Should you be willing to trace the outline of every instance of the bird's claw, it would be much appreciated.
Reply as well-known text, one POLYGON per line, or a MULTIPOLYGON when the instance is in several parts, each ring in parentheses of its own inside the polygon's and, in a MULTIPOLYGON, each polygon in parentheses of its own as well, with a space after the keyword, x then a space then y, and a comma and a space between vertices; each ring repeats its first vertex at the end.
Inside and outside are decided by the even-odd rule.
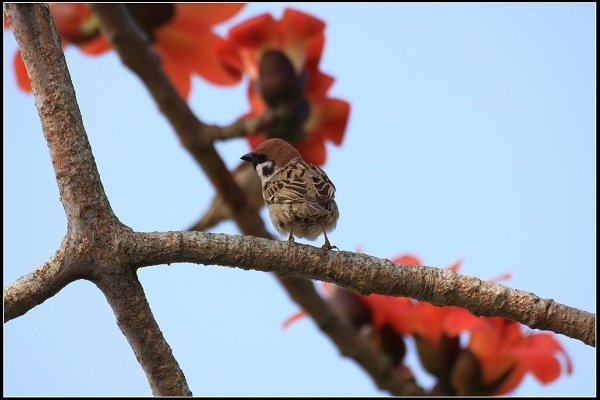
POLYGON ((334 249, 339 251, 339 248, 336 246, 332 246, 329 242, 325 242, 321 248, 324 250, 329 251, 327 250, 332 250, 334 249))

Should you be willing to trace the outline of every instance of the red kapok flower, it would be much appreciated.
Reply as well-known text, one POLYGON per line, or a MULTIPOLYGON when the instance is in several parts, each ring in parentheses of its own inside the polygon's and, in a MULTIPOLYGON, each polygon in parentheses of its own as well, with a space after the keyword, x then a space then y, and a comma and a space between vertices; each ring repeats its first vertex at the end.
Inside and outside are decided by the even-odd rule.
POLYGON ((268 110, 274 111, 276 122, 267 127, 263 132, 248 136, 249 143, 253 149, 269 137, 282 137, 296 146, 305 160, 314 164, 321 165, 325 162, 326 155, 325 142, 330 141, 337 145, 341 144, 346 126, 350 107, 346 101, 327 97, 327 93, 334 81, 332 77, 317 70, 324 43, 324 22, 312 16, 293 9, 286 9, 281 19, 277 22, 270 14, 263 14, 239 24, 230 29, 228 39, 239 50, 244 68, 251 80, 248 92, 251 109, 244 117, 256 117, 268 110))
MULTIPOLYGON (((399 333, 417 335, 427 340, 433 344, 438 343, 444 333, 445 318, 455 310, 460 308, 449 306, 441 307, 425 302, 421 302, 404 297, 397 297, 377 295, 369 295, 362 298, 369 306, 373 315, 373 320, 374 324, 383 324, 387 323, 394 327, 399 333)), ((412 255, 403 255, 390 260, 396 264, 418 266, 422 265, 421 261, 416 257, 412 255)), ((460 262, 456 262, 447 268, 455 271, 459 268, 460 262)))
MULTIPOLYGON (((136 21, 149 36, 153 47, 160 57, 163 69, 181 96, 187 98, 190 91, 190 78, 192 74, 197 74, 212 83, 226 85, 237 83, 241 78, 241 60, 231 45, 211 31, 213 25, 222 22, 236 14, 244 5, 240 3, 212 4, 165 3, 155 4, 144 4, 130 3, 127 7, 136 21)), ((100 33, 97 21, 87 4, 77 3, 50 3, 50 10, 62 42, 63 47, 70 43, 79 47, 83 53, 94 55, 102 53, 110 49, 110 45, 100 33)), ((29 79, 18 51, 13 62, 19 87, 27 92, 31 90, 29 79)))
MULTIPOLYGON (((108 43, 99 33, 96 22, 87 5, 79 3, 49 3, 50 12, 54 20, 57 31, 61 39, 61 45, 63 48, 72 43, 80 47, 83 52, 87 54, 94 55, 107 51, 110 47, 108 43)), ((13 57, 13 65, 15 72, 18 87, 23 90, 29 92, 31 91, 31 86, 27 72, 19 51, 16 51, 13 57)), ((5 13, 4 16, 4 29, 11 27, 5 13)))
POLYGON ((524 332, 521 325, 517 322, 498 317, 478 317, 472 316, 466 317, 457 313, 447 321, 447 329, 456 332, 464 330, 470 331, 471 335, 468 348, 476 357, 481 369, 482 385, 490 385, 502 378, 501 384, 494 394, 500 395, 505 394, 515 389, 527 372, 531 372, 541 383, 546 384, 555 380, 560 376, 561 368, 560 357, 564 360, 566 372, 570 374, 572 370, 572 364, 568 355, 553 335, 548 333, 542 333, 524 332))
MULTIPOLYGON (((176 3, 170 5, 174 7, 174 14, 167 22, 155 28, 151 33, 154 48, 160 56, 163 68, 183 98, 187 98, 190 90, 190 76, 195 73, 212 83, 223 85, 231 85, 240 81, 242 74, 242 68, 241 61, 234 48, 222 38, 212 32, 212 26, 222 22, 234 16, 244 5, 243 3, 214 3, 204 4, 176 3)), ((156 5, 131 5, 135 7, 156 7, 156 5)))
MULTIPOLYGON (((333 307, 338 315, 347 320, 360 321, 356 318, 347 317, 361 315, 360 323, 371 327, 373 339, 385 339, 391 333, 395 334, 394 341, 384 340, 384 346, 373 340, 374 347, 389 354, 396 363, 402 360, 405 351, 401 335, 413 335, 419 357, 424 368, 437 378, 436 384, 431 393, 441 395, 503 395, 515 389, 529 371, 544 385, 557 379, 564 368, 568 374, 572 372, 572 361, 553 334, 528 332, 519 323, 498 317, 477 317, 467 310, 456 307, 441 307, 407 298, 377 295, 361 296, 346 291, 345 298, 337 297, 344 302, 343 307, 333 307), (459 335, 467 332, 470 336, 467 348, 461 348, 459 335)), ((411 255, 406 255, 391 259, 395 264, 421 266, 420 259, 411 255)), ((334 285, 325 284, 327 301, 331 304, 334 285)), ((458 271, 461 262, 456 262, 448 268, 458 271)), ((504 274, 493 280, 507 279, 510 275, 504 274)), ((352 324, 357 328, 362 325, 352 324)), ((294 320, 301 315, 296 314, 294 320)))

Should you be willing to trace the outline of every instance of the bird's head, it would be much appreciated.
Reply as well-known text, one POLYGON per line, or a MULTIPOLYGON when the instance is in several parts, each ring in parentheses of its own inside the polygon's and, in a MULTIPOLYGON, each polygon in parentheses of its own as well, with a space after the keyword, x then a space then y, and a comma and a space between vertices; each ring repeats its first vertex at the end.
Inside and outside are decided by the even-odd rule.
POLYGON ((262 181, 268 180, 275 172, 279 168, 284 166, 294 159, 301 159, 300 153, 291 145, 282 139, 276 138, 266 140, 262 143, 252 152, 245 154, 241 159, 252 163, 262 181))

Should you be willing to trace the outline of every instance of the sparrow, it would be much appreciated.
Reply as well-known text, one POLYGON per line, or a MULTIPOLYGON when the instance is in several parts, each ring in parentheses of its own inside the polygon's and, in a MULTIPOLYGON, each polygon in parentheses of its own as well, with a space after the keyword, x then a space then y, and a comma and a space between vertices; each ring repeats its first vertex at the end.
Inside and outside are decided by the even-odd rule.
POLYGON ((272 138, 261 143, 254 151, 244 155, 241 159, 252 163, 261 181, 263 198, 269 212, 270 218, 275 229, 283 235, 289 233, 288 242, 294 242, 294 235, 314 240, 323 232, 325 240, 322 249, 330 250, 337 247, 331 245, 327 236, 327 232, 331 232, 336 226, 339 215, 338 207, 334 199, 335 195, 335 187, 322 169, 303 160, 299 152, 290 144, 280 138, 272 138))

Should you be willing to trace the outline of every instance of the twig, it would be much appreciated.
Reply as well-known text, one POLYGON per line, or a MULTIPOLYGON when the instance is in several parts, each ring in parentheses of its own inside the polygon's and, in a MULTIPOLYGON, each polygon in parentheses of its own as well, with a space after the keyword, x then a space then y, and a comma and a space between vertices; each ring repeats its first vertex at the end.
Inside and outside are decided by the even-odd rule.
POLYGON ((265 130, 268 127, 275 122, 275 116, 271 110, 266 110, 264 113, 256 117, 238 120, 231 125, 222 127, 214 125, 206 126, 204 136, 212 141, 221 140, 225 140, 237 137, 242 137, 249 134, 258 133, 265 130))

